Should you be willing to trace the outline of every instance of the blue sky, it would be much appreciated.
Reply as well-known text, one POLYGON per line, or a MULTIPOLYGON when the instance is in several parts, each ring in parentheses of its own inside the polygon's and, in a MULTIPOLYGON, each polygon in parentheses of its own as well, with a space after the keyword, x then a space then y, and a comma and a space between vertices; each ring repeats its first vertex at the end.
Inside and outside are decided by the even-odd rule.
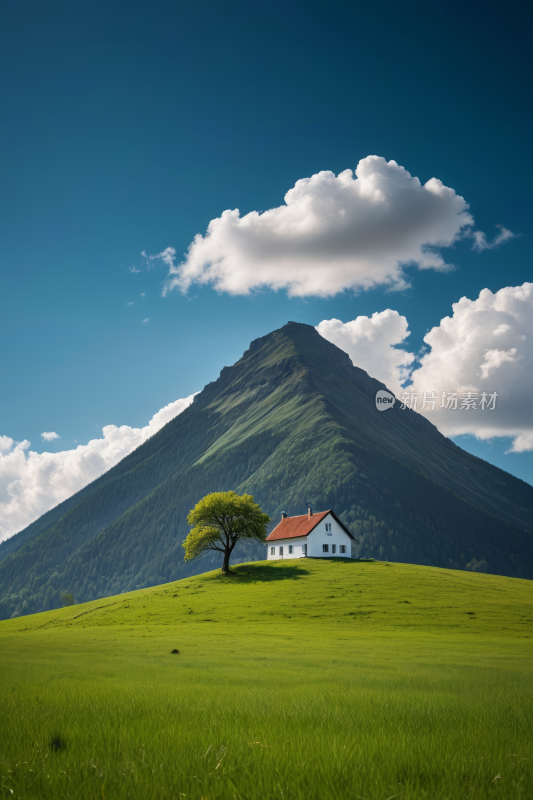
MULTIPOLYGON (((250 341, 292 320, 315 324, 334 318, 345 322, 391 308, 407 318, 410 335, 401 345, 418 354, 428 330, 439 324, 463 295, 475 301, 483 288, 494 292, 531 281, 531 107, 528 82, 528 29, 524 4, 437 2, 380 3, 328 2, 124 2, 23 2, 3 5, 0 37, 2 125, 2 363, 4 379, 0 402, 0 434, 17 441, 30 440, 35 452, 61 452, 99 436, 104 425, 143 427, 161 407, 201 389, 244 352, 250 341), (405 267, 412 286, 396 292, 383 284, 366 291, 343 290, 330 297, 296 296, 267 288, 237 297, 202 284, 161 296, 168 271, 160 259, 149 264, 140 253, 157 254, 173 246, 178 266, 193 239, 226 209, 240 209, 241 215, 283 206, 283 197, 297 181, 328 169, 337 175, 373 154, 395 161, 424 183, 435 176, 467 201, 477 229, 493 240, 498 224, 519 235, 496 248, 475 252, 472 238, 460 238, 442 254, 456 269, 446 272, 405 267), (57 431, 58 439, 42 442, 42 431, 57 431)), ((460 436, 460 445, 532 483, 533 452, 508 453, 510 438, 477 441, 471 436, 460 436)))

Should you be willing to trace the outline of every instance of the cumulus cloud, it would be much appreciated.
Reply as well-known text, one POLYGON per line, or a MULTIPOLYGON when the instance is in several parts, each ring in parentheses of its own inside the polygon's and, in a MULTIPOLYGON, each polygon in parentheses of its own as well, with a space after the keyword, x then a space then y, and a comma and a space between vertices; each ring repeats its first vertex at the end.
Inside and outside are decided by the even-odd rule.
POLYGON ((130 266, 129 269, 130 272, 135 274, 140 272, 142 271, 138 269, 134 266, 130 266))
POLYGON ((189 406, 193 399, 193 395, 169 404, 157 412, 144 428, 109 425, 103 428, 103 438, 95 439, 72 450, 53 453, 26 452, 30 446, 30 441, 16 442, 8 436, 0 436, 0 541, 6 539, 76 492, 111 468, 189 406))
POLYGON ((142 324, 148 323, 149 322, 149 318, 146 318, 142 320, 142 324))
POLYGON ((129 301, 131 302, 127 302, 126 305, 128 306, 132 306, 133 304, 133 302, 129 301))
POLYGON ((0 438, 0 455, 4 455, 12 450, 12 448, 17 448, 23 451, 29 448, 31 444, 29 440, 24 440, 20 442, 15 441, 9 437, 2 435, 0 438))
POLYGON ((381 381, 398 396, 402 389, 402 385, 409 377, 411 365, 415 359, 414 354, 395 346, 402 343, 409 335, 407 320, 396 311, 389 309, 382 312, 375 312, 372 317, 360 316, 351 321, 344 323, 337 319, 323 320, 317 327, 318 332, 325 338, 346 352, 354 364, 368 372, 371 376, 381 381))
POLYGON ((42 439, 47 442, 50 441, 60 438, 60 436, 55 432, 42 432, 41 435, 42 439))
POLYGON ((452 316, 445 318, 425 336, 425 352, 417 358, 415 354, 399 347, 409 336, 407 319, 391 309, 367 317, 362 315, 347 323, 334 319, 322 321, 317 327, 318 333, 348 353, 353 363, 384 383, 400 399, 404 391, 409 405, 425 415, 447 436, 470 434, 480 439, 504 437, 513 439, 510 452, 521 452, 533 450, 533 321, 533 282, 516 287, 506 287, 494 293, 484 288, 476 301, 464 297, 454 304, 452 316), (460 408, 468 392, 476 407, 460 408), (449 397, 456 394, 457 410, 453 409, 454 403, 449 397), (489 399, 496 392, 495 402, 489 399))
POLYGON ((424 337, 431 350, 421 357, 419 367, 412 372, 412 384, 406 391, 419 393, 418 411, 423 401, 423 392, 434 392, 440 397, 445 393, 457 392, 459 401, 463 393, 498 393, 495 410, 477 410, 444 410, 437 402, 434 412, 427 407, 424 411, 445 435, 472 434, 481 439, 496 437, 512 437, 511 452, 533 450, 533 313, 533 283, 525 283, 521 286, 503 288, 495 293, 484 288, 476 301, 464 297, 454 304, 452 316, 445 318, 424 337))
POLYGON ((520 434, 514 439, 512 447, 510 452, 520 452, 533 451, 533 431, 525 434, 520 434))
POLYGON ((224 211, 222 216, 210 222, 205 236, 198 234, 190 246, 183 262, 175 266, 175 250, 170 248, 151 258, 163 258, 170 268, 164 294, 175 287, 185 293, 193 283, 212 285, 215 289, 237 295, 263 288, 286 289, 291 296, 331 296, 347 289, 360 290, 382 285, 401 290, 408 285, 404 270, 405 265, 415 264, 421 269, 445 270, 450 268, 438 250, 454 244, 474 224, 466 201, 435 177, 423 184, 395 162, 376 156, 368 156, 360 161, 354 175, 349 168, 337 175, 327 170, 298 181, 285 195, 285 205, 260 213, 253 211, 241 217, 238 209, 224 211))
POLYGON ((479 251, 482 251, 488 249, 492 249, 511 239, 517 238, 517 234, 515 234, 501 225, 497 225, 501 232, 490 242, 487 241, 486 234, 480 231, 474 231, 472 235, 475 241, 472 249, 479 251))

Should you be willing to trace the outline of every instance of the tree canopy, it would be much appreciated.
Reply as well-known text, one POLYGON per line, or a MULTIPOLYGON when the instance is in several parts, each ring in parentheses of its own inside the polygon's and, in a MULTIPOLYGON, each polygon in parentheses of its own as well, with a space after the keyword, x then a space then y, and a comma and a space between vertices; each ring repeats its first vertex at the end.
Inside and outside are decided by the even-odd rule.
POLYGON ((223 555, 222 571, 229 572, 229 560, 235 546, 240 539, 254 539, 265 543, 270 518, 254 500, 253 496, 245 494, 240 496, 233 491, 208 493, 188 514, 188 523, 193 528, 182 545, 185 550, 185 560, 195 559, 207 550, 220 551, 223 555))
POLYGON ((70 606, 75 604, 75 599, 73 594, 71 593, 63 593, 62 596, 62 600, 63 606, 70 606))

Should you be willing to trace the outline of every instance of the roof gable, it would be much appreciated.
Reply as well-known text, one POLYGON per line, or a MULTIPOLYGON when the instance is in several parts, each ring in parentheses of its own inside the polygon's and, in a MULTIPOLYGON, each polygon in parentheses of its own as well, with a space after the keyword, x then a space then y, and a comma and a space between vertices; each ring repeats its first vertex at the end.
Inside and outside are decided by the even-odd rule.
POLYGON ((330 513, 351 539, 355 538, 346 527, 338 518, 333 511, 330 509, 326 511, 314 513, 310 516, 307 514, 299 516, 283 518, 280 522, 269 535, 266 540, 267 542, 275 540, 292 538, 305 537, 330 513))

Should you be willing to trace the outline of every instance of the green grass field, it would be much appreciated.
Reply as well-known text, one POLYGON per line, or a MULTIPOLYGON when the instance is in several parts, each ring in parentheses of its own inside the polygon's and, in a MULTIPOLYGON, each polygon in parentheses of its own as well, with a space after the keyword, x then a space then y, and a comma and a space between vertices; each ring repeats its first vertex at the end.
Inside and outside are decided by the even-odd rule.
POLYGON ((215 572, 154 588, 0 623, 1 786, 4 797, 49 799, 206 798, 266 799, 349 798, 371 800, 422 798, 533 798, 533 583, 516 579, 398 564, 338 560, 243 564, 234 578, 215 572))

